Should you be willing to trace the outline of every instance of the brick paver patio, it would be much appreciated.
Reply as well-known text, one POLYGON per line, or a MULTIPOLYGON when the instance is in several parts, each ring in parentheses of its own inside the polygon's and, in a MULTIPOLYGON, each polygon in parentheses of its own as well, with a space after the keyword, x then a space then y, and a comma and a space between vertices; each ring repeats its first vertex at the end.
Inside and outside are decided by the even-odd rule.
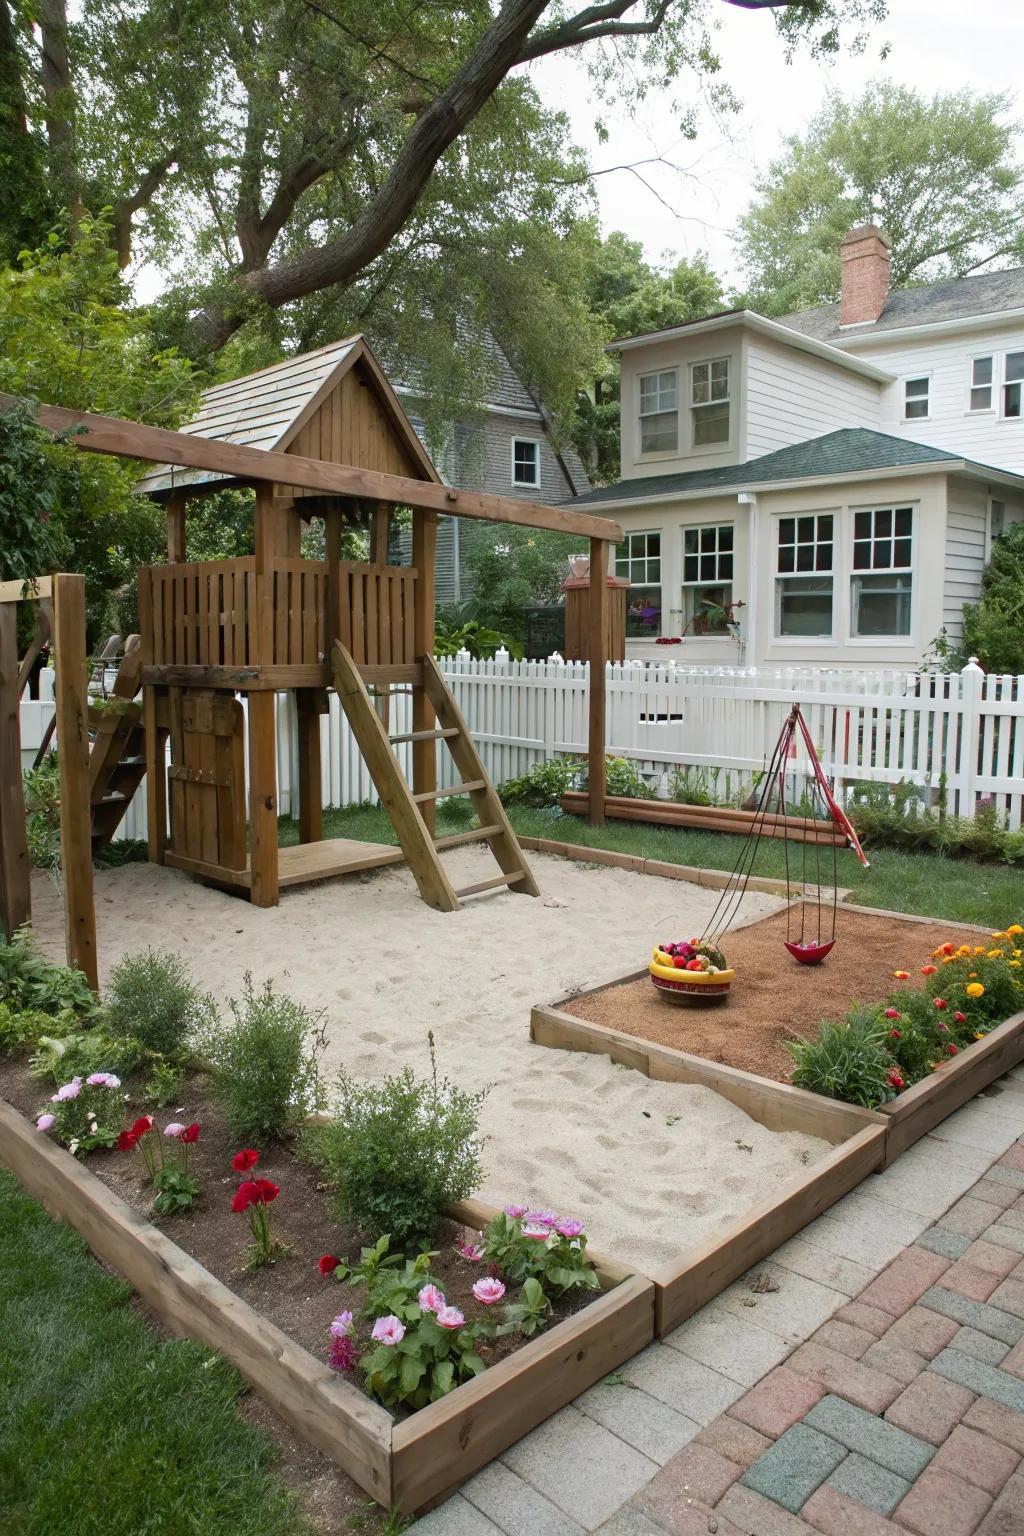
POLYGON ((421 1536, 835 1536, 1024 1536, 1024 1070, 1017 1070, 945 1122, 881 1175, 871 1178, 758 1268, 778 1289, 752 1291, 747 1277, 527 1437, 415 1526, 421 1536))

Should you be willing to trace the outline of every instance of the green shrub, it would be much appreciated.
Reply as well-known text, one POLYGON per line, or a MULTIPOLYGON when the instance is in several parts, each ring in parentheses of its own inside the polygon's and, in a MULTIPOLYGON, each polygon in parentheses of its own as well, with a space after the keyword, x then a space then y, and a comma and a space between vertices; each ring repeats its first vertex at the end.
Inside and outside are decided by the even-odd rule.
POLYGON ((34 1076, 51 1079, 57 1086, 76 1076, 87 1077, 96 1072, 107 1071, 122 1076, 137 1069, 145 1058, 145 1049, 138 1039, 128 1036, 113 1037, 101 1026, 93 1029, 61 1036, 43 1033, 36 1037, 34 1050, 29 1060, 29 1069, 34 1076))
POLYGON ((27 835, 30 860, 34 867, 53 870, 59 869, 61 861, 60 822, 60 786, 57 752, 50 752, 39 766, 24 773, 24 793, 27 816, 27 835))
POLYGON ((686 766, 674 768, 669 778, 669 795, 672 800, 685 805, 702 806, 714 806, 720 803, 717 792, 720 770, 703 767, 686 766))
POLYGON ((561 797, 575 785, 580 769, 579 759, 562 757, 539 761, 523 774, 507 781, 500 789, 501 800, 507 805, 516 805, 538 808, 558 805, 561 797))
POLYGON ((174 953, 149 950, 125 956, 112 971, 105 996, 105 1021, 111 1035, 139 1040, 147 1051, 169 1058, 180 1057, 186 1050, 190 1036, 200 1029, 214 1008, 213 1002, 196 987, 182 958, 174 953))
POLYGON ((84 1019, 95 1013, 97 1005, 84 974, 77 969, 51 964, 38 952, 27 929, 19 929, 8 944, 0 944, 0 1002, 5 1002, 17 1010, 38 1010, 55 1016, 68 1008, 84 1019))
POLYGON ((912 1085, 929 1074, 951 1040, 955 1038, 956 1024, 935 1009, 933 999, 921 990, 899 990, 875 1011, 887 1035, 887 1049, 907 1084, 912 1085), (886 1009, 899 1014, 898 1018, 886 1017, 886 1009), (942 1023, 946 1023, 946 1032, 939 1028, 942 1023))
MULTIPOLYGON (((655 799, 655 792, 647 783, 632 761, 621 757, 607 756, 606 761, 606 791, 608 795, 645 799, 655 799)), ((580 786, 584 791, 587 787, 588 779, 584 772, 580 786)))
POLYGON ((875 1108, 894 1096, 887 1080, 893 1064, 888 1051, 887 1029, 876 1008, 854 1008, 844 1022, 822 1021, 817 1041, 797 1040, 786 1043, 795 1063, 791 1076, 794 1084, 804 1089, 868 1108, 875 1108))
POLYGON ((306 1133, 306 1151, 333 1185, 337 1219, 351 1223, 373 1241, 387 1234, 396 1247, 431 1237, 448 1206, 475 1193, 481 1182, 479 1116, 485 1093, 470 1093, 439 1079, 431 1036, 431 1076, 418 1080, 409 1068, 378 1083, 360 1083, 343 1073, 339 1079, 337 1104, 331 1121, 306 1133))
POLYGON ((326 1047, 322 1015, 313 1016, 304 1006, 274 990, 273 982, 268 980, 259 992, 254 988, 251 975, 246 973, 241 1001, 231 1000, 232 1021, 223 1031, 208 1026, 198 1037, 199 1050, 212 1068, 214 1096, 227 1113, 231 1136, 240 1142, 259 1146, 285 1137, 323 1104, 318 1065, 326 1047))
POLYGON ((0 1054, 11 1053, 35 1043, 40 1035, 51 1030, 55 1022, 51 1016, 39 1010, 18 1010, 5 1003, 0 1003, 0 1054))

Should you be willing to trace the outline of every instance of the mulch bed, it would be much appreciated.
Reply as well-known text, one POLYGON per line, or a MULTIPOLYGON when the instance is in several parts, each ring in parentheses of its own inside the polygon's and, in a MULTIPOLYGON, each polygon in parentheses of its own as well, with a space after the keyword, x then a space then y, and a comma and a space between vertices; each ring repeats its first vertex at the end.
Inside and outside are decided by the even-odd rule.
MULTIPOLYGON (((784 1042, 796 1035, 815 1039, 820 1021, 843 1018, 854 1002, 880 1002, 900 986, 923 985, 920 970, 932 951, 945 941, 977 943, 978 931, 943 922, 920 924, 840 908, 837 917, 837 942, 830 955, 818 966, 802 966, 782 947, 787 935, 787 913, 782 911, 724 937, 723 946, 729 965, 738 973, 725 1000, 717 1002, 678 1003, 664 1000, 646 976, 562 1003, 564 1012, 619 1031, 782 1082, 788 1081, 793 1064, 784 1042), (896 968, 911 972, 911 980, 902 984, 891 977, 896 968)), ((798 907, 790 913, 791 937, 799 938, 800 913, 798 907)), ((671 943, 691 935, 666 933, 653 938, 671 943)), ((808 935, 816 936, 815 913, 807 910, 808 935)), ((826 938, 830 929, 830 914, 821 914, 826 938)))

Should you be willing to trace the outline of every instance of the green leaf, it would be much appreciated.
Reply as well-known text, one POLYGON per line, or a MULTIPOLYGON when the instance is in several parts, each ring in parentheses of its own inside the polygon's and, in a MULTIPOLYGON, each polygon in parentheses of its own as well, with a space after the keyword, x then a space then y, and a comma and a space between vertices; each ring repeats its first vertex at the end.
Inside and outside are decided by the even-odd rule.
POLYGON ((440 1395, 445 1395, 453 1389, 454 1383, 454 1366, 451 1360, 438 1361, 434 1366, 432 1374, 434 1383, 440 1395))
POLYGON ((426 1367, 423 1361, 416 1357, 408 1354, 401 1357, 400 1376, 400 1383, 403 1394, 411 1394, 415 1391, 423 1377, 426 1367))
POLYGON ((462 1370, 476 1376, 486 1371, 486 1364, 480 1356, 472 1352, 461 1355, 460 1364, 462 1370))

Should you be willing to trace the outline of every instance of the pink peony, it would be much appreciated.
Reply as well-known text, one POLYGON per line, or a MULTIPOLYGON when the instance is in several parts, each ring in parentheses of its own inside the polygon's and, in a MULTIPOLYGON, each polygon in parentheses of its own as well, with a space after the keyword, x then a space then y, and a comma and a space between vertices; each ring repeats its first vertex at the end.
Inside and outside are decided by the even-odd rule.
POLYGON ((500 1301, 505 1294, 505 1286, 500 1280, 493 1278, 482 1278, 475 1283, 472 1288, 474 1297, 483 1304, 488 1306, 500 1301))
POLYGON ((387 1315, 376 1320, 371 1331, 372 1338, 379 1343, 389 1346, 397 1345, 405 1336, 405 1327, 398 1317, 391 1315, 387 1315))
POLYGON ((556 1223, 555 1230, 560 1236, 566 1239, 573 1239, 578 1237, 583 1233, 584 1224, 581 1220, 574 1218, 563 1218, 556 1223))
POLYGON ((550 1235, 550 1227, 532 1221, 528 1221, 523 1227, 522 1231, 524 1237, 537 1241, 546 1241, 550 1235))
POLYGON ((536 1225, 542 1225, 549 1228, 553 1227, 558 1219, 557 1213, 551 1210, 530 1208, 525 1215, 528 1223, 536 1225))
POLYGON ((523 1218, 527 1213, 527 1206, 515 1203, 511 1203, 504 1206, 504 1213, 511 1219, 515 1220, 523 1218))
POLYGON ((450 1330, 455 1330, 464 1326, 465 1320, 463 1313, 457 1307, 445 1306, 436 1314, 437 1323, 440 1327, 450 1330))
POLYGON ((483 1246, 478 1243, 468 1242, 458 1246, 457 1251, 461 1257, 471 1262, 478 1262, 482 1259, 484 1251, 483 1246))
POLYGON ((417 1298, 421 1311, 439 1313, 446 1305, 446 1300, 444 1295, 438 1287, 431 1282, 422 1287, 417 1298))
POLYGON ((90 1075, 86 1080, 87 1084, 91 1086, 101 1086, 113 1089, 120 1087, 121 1081, 115 1074, 106 1072, 97 1072, 90 1075))
POLYGON ((80 1076, 76 1076, 68 1083, 60 1087, 52 1098, 52 1102, 65 1102, 77 1098, 81 1092, 82 1080, 80 1076))
POLYGON ((180 1137, 187 1128, 184 1124, 177 1122, 171 1122, 165 1127, 164 1136, 176 1139, 180 1137))
POLYGON ((55 1123, 56 1117, 51 1113, 47 1112, 40 1115, 36 1122, 36 1126, 39 1131, 44 1132, 49 1131, 55 1123))
POLYGON ((341 1312, 335 1317, 330 1326, 330 1333, 333 1338, 345 1337, 351 1333, 353 1321, 353 1313, 349 1310, 341 1312))

